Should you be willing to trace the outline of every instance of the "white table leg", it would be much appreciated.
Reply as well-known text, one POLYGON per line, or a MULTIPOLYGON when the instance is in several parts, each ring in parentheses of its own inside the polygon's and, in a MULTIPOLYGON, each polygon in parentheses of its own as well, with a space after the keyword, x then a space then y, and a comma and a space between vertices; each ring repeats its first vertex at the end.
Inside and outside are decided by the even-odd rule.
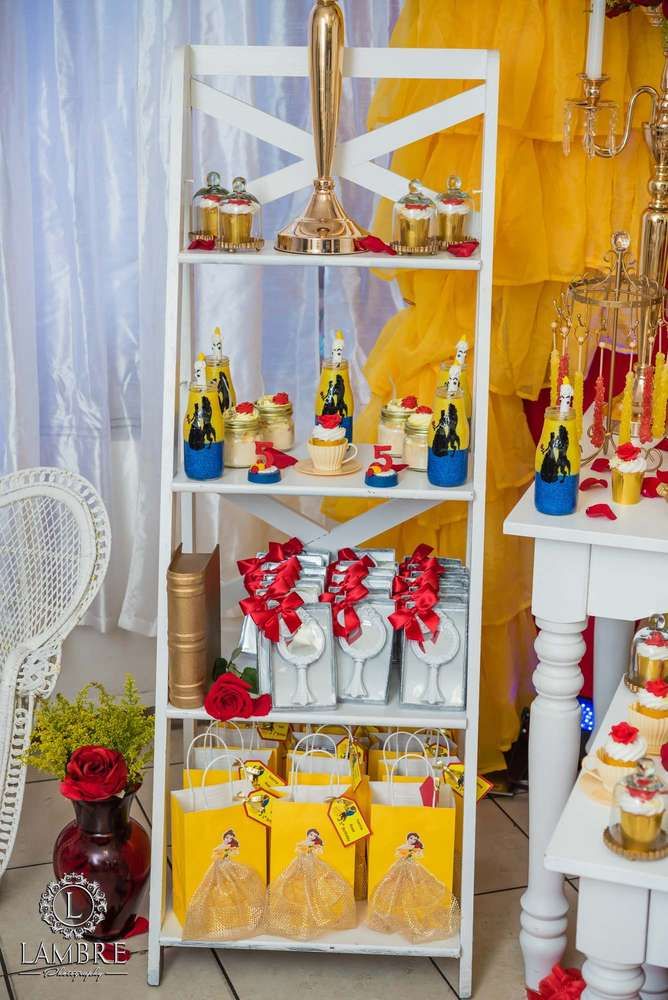
MULTIPOLYGON (((607 618, 597 617, 595 624, 594 653, 594 707, 595 719, 597 723, 604 718, 620 680, 627 668, 631 638, 633 633, 633 622, 607 618)), ((596 730, 593 731, 591 739, 593 740, 596 730)))
POLYGON ((642 965, 646 954, 649 905, 649 890, 582 877, 579 884, 577 926, 577 948, 588 957, 581 971, 587 985, 582 1000, 638 1000, 644 980, 642 965))
POLYGON ((644 965, 645 981, 641 991, 641 996, 642 1000, 668 1000, 668 969, 651 965, 644 965))
POLYGON ((644 977, 642 966, 605 961, 597 958, 588 958, 583 967, 582 973, 587 985, 582 995, 582 1000, 640 1000, 640 990, 643 985, 644 977))
POLYGON ((526 984, 534 989, 563 955, 566 945, 568 903, 563 891, 563 875, 544 869, 544 852, 576 778, 580 743, 580 707, 577 699, 583 680, 579 665, 586 647, 581 635, 587 620, 563 624, 537 617, 536 622, 540 630, 535 645, 539 660, 533 679, 537 694, 531 708, 529 751, 529 885, 522 898, 520 943, 524 957, 526 984))

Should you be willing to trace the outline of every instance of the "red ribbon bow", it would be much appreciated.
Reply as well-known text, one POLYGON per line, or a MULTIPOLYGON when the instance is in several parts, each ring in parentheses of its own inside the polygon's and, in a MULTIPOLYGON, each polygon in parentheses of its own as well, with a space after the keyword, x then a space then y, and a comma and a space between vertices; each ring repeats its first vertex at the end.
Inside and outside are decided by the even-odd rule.
POLYGON ((333 564, 335 566, 342 561, 358 562, 368 568, 372 568, 376 566, 376 564, 372 557, 367 554, 359 558, 354 549, 350 548, 343 548, 338 551, 337 562, 333 564))
POLYGON ((424 637, 420 622, 424 625, 434 641, 438 638, 440 623, 439 616, 432 610, 439 597, 430 589, 426 589, 411 595, 410 600, 397 600, 396 609, 388 618, 396 631, 404 630, 406 638, 417 641, 422 649, 424 649, 424 637))
POLYGON ((328 591, 322 594, 319 599, 323 603, 329 603, 332 609, 333 631, 335 636, 340 636, 350 641, 354 641, 361 633, 360 619, 355 609, 356 603, 368 596, 368 589, 361 584, 357 585, 339 593, 335 593, 328 591))
POLYGON ((555 964, 550 974, 539 983, 538 992, 527 988, 527 1000, 579 1000, 586 986, 579 969, 564 969, 555 964))
POLYGON ((268 549, 267 560, 273 562, 279 562, 294 556, 301 554, 304 550, 304 545, 298 538, 294 537, 283 543, 270 541, 268 545, 268 549))
POLYGON ((409 566, 422 562, 428 558, 433 551, 433 546, 422 543, 416 547, 411 556, 406 557, 402 563, 402 567, 409 566))
POLYGON ((291 591, 272 608, 268 607, 268 596, 248 598, 240 602, 240 606, 244 612, 250 616, 260 630, 273 642, 278 642, 280 637, 280 621, 284 622, 291 636, 300 627, 301 619, 295 610, 304 604, 303 600, 296 592, 291 591))
POLYGON ((273 447, 272 442, 258 442, 256 444, 256 454, 261 457, 265 458, 267 465, 272 465, 279 469, 287 468, 293 465, 297 464, 297 459, 273 447))

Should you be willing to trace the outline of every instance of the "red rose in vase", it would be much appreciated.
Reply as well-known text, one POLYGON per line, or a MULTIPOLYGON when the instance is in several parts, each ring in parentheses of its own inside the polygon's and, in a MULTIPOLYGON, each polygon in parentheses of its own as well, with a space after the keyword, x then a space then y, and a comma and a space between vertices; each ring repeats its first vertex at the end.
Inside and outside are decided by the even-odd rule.
POLYGON ((214 718, 221 721, 237 718, 248 718, 252 716, 265 716, 271 711, 272 703, 270 695, 264 694, 255 699, 250 696, 251 685, 235 674, 227 672, 222 674, 215 680, 205 698, 204 707, 208 714, 214 718))
POLYGON ((126 763, 122 754, 105 746, 81 746, 73 752, 66 767, 66 777, 60 784, 61 795, 70 799, 91 802, 105 800, 124 791, 128 780, 128 772, 126 763))

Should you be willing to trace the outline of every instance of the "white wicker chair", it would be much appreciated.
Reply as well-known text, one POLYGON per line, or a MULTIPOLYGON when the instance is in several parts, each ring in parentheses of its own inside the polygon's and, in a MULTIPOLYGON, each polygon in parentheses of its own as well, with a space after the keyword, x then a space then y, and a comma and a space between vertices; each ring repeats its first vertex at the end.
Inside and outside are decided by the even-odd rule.
POLYGON ((93 487, 80 476, 53 468, 34 468, 0 478, 0 878, 9 864, 20 817, 26 769, 20 758, 29 744, 36 698, 47 698, 53 691, 59 673, 62 642, 81 619, 101 586, 108 564, 111 540, 109 521, 105 507, 93 487))

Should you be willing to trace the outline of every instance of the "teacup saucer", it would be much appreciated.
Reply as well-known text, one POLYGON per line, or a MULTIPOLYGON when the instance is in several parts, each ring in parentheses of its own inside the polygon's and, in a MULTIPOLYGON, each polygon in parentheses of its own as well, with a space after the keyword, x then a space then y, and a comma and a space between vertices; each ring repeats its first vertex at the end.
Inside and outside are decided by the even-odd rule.
POLYGON ((347 476, 359 472, 362 467, 361 463, 355 460, 347 461, 340 469, 330 472, 316 469, 311 459, 298 460, 294 470, 305 475, 328 477, 347 476))

